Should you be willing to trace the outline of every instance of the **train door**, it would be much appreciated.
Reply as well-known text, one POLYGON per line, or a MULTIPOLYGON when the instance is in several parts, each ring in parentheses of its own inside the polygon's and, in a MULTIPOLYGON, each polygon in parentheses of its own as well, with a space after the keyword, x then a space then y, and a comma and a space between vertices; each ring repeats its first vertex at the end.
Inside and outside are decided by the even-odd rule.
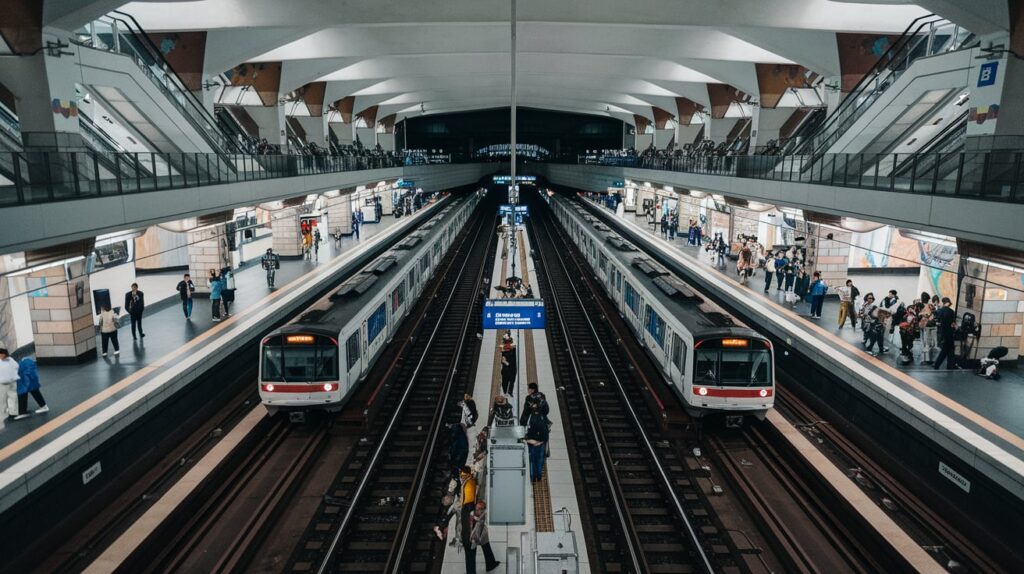
POLYGON ((671 358, 669 370, 671 383, 680 393, 683 393, 687 350, 685 341, 677 334, 673 332, 671 335, 671 358))

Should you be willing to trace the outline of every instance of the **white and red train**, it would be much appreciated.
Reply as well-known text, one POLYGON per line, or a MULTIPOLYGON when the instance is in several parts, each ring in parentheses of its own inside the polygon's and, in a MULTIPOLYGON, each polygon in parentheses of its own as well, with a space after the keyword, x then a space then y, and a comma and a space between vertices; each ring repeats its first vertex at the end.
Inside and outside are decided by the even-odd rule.
POLYGON ((549 204, 571 239, 585 256, 619 311, 633 329, 638 339, 660 366, 667 382, 692 416, 699 417, 718 412, 735 415, 748 414, 761 418, 774 406, 775 381, 773 348, 768 339, 745 325, 720 307, 698 295, 689 285, 637 249, 635 245, 616 233, 574 200, 557 196, 550 199, 549 204))
POLYGON ((474 193, 464 197, 444 200, 450 203, 398 243, 289 323, 266 335, 260 345, 259 390, 261 400, 271 414, 281 411, 325 410, 331 412, 340 410, 369 370, 406 315, 479 202, 480 194, 474 193))

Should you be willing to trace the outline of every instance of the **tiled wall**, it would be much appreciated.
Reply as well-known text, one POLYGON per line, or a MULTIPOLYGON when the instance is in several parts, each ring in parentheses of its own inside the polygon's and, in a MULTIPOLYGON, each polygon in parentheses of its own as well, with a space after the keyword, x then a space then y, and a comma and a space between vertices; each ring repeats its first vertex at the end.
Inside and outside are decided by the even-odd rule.
POLYGON ((231 259, 224 223, 188 232, 188 243, 189 271, 196 288, 196 293, 210 293, 209 274, 211 269, 220 269, 230 266, 231 259))
POLYGON ((327 198, 326 203, 328 225, 329 227, 328 232, 332 234, 340 230, 341 233, 346 235, 352 233, 352 219, 351 198, 351 194, 344 194, 337 197, 331 198, 327 198))
POLYGON ((273 212, 272 218, 273 250, 281 257, 296 257, 302 255, 302 240, 299 222, 299 208, 286 208, 273 212))
POLYGON ((39 361, 44 362, 51 360, 83 358, 95 354, 96 340, 89 275, 82 275, 67 281, 65 266, 53 266, 30 274, 32 286, 37 288, 29 295, 29 304, 36 355, 39 361))

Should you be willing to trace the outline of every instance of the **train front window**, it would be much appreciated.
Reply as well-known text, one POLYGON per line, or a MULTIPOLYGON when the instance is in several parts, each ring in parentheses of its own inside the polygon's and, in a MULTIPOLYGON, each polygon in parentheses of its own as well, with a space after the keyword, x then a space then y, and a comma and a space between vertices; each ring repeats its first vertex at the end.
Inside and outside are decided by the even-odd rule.
POLYGON ((737 386, 771 386, 771 354, 768 350, 699 349, 695 353, 694 385, 739 387, 737 386))
POLYGON ((282 346, 266 345, 264 349, 262 377, 264 381, 291 382, 309 382, 332 381, 338 379, 338 352, 337 347, 329 345, 288 345, 282 346))
POLYGON ((726 386, 764 386, 770 384, 770 353, 766 350, 722 350, 720 367, 721 385, 726 386))

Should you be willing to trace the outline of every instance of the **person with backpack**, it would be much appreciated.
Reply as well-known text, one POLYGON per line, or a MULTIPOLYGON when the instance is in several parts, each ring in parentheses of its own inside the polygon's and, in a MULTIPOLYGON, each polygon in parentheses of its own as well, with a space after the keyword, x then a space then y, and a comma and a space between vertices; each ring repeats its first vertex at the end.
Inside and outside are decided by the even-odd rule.
POLYGON ((478 547, 483 549, 485 561, 485 570, 489 572, 499 567, 501 562, 497 560, 489 543, 489 534, 487 525, 486 504, 483 500, 478 500, 473 511, 470 515, 469 525, 470 533, 470 544, 466 549, 467 574, 476 574, 476 551, 478 547))
POLYGON ((533 412, 537 412, 546 418, 550 412, 550 408, 547 402, 544 393, 540 392, 537 383, 532 382, 528 384, 528 394, 525 398, 523 408, 520 417, 520 425, 525 427, 529 418, 533 412))
POLYGON ((890 290, 887 295, 881 302, 881 308, 889 314, 889 320, 886 325, 889 335, 893 333, 896 326, 902 322, 905 311, 905 305, 900 301, 896 290, 890 290))
MULTIPOLYGON (((535 402, 530 405, 528 410, 524 409, 526 417, 526 431, 525 440, 528 445, 530 476, 532 482, 538 482, 542 480, 545 461, 546 444, 549 439, 549 422, 545 413, 541 413, 541 403, 535 402)), ((546 407, 546 400, 544 406, 546 407)))
POLYGON ((783 282, 789 272, 789 268, 790 262, 783 251, 780 250, 775 256, 774 265, 776 276, 776 291, 781 291, 783 287, 783 282))
POLYGON ((225 318, 230 316, 230 305, 234 302, 235 298, 236 282, 233 273, 229 267, 223 269, 221 275, 223 284, 222 295, 222 301, 225 318))
POLYGON ((934 311, 933 318, 936 324, 939 352, 934 362, 933 369, 938 370, 943 361, 947 361, 947 370, 953 370, 957 369, 954 347, 956 324, 956 314, 952 307, 952 301, 947 297, 941 298, 942 306, 934 311))

